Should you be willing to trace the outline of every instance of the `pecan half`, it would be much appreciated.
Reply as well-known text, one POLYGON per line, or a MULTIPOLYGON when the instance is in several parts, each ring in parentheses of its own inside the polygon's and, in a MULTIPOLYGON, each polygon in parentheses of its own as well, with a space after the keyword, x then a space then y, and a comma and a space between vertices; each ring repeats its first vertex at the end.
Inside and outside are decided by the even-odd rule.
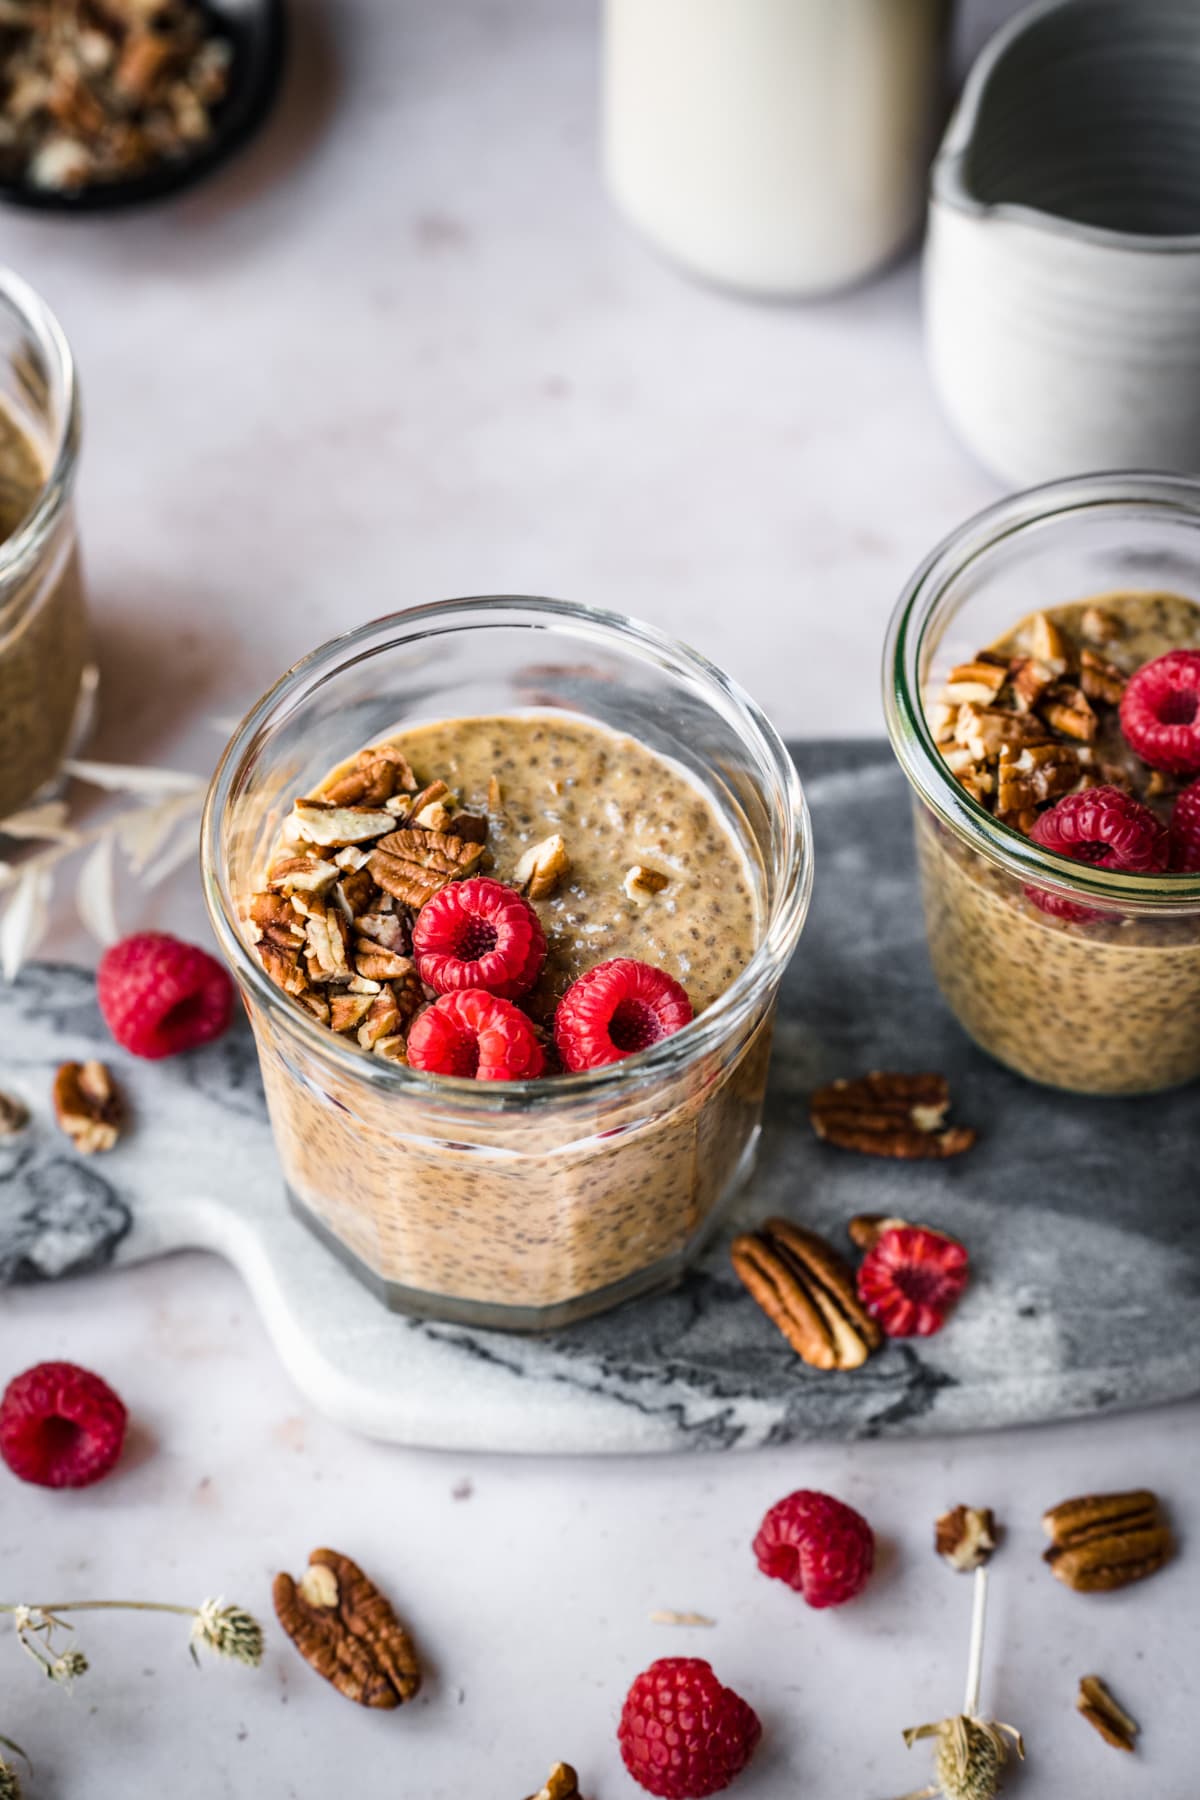
POLYGON ((558 1763, 551 1771, 546 1783, 536 1795, 529 1796, 527 1800, 581 1800, 577 1774, 571 1766, 564 1763, 558 1763))
POLYGON ((935 1525, 935 1547, 937 1554, 958 1572, 969 1572, 986 1564, 996 1548, 996 1530, 993 1512, 986 1508, 970 1508, 960 1504, 938 1518, 935 1525))
POLYGON ((1043 1514, 1043 1527, 1052 1544, 1043 1556, 1056 1577, 1077 1592, 1111 1591, 1152 1575, 1164 1565, 1172 1551, 1171 1535, 1162 1518, 1157 1497, 1147 1489, 1112 1494, 1085 1496, 1064 1502, 1043 1514))
POLYGON ((377 884, 404 905, 417 910, 458 876, 471 873, 482 854, 482 846, 449 834, 416 826, 392 831, 378 842, 367 865, 377 884))
POLYGON ((731 1260, 741 1282, 807 1365, 823 1370, 859 1368, 882 1342, 882 1332, 858 1300, 853 1273, 834 1247, 817 1235, 780 1218, 770 1218, 755 1232, 738 1235, 731 1246, 731 1260))
POLYGON ((389 1602, 350 1558, 327 1548, 312 1551, 308 1569, 298 1585, 286 1571, 275 1576, 272 1595, 279 1622, 306 1661, 347 1698, 369 1708, 392 1709, 415 1697, 420 1685, 420 1670, 414 1646, 389 1602))
POLYGON ((1110 1745, 1130 1753, 1134 1752, 1139 1726, 1118 1703, 1098 1676, 1088 1675, 1081 1678, 1076 1702, 1077 1710, 1110 1745))
POLYGON ((570 871, 571 862, 563 837, 556 833, 527 849, 517 863, 513 877, 514 884, 532 900, 547 898, 570 871))
POLYGON ((966 1127, 943 1127, 950 1100, 946 1078, 936 1073, 908 1074, 875 1072, 854 1080, 837 1080, 816 1091, 810 1098, 810 1119, 817 1136, 839 1147, 873 1155, 902 1159, 929 1159, 950 1157, 968 1150, 976 1140, 976 1131, 966 1127))
POLYGON ((82 1063, 68 1062, 61 1065, 56 1074, 53 1089, 53 1102, 57 1122, 82 1154, 90 1154, 110 1150, 117 1141, 123 1118, 123 1107, 107 1067, 96 1059, 82 1063))

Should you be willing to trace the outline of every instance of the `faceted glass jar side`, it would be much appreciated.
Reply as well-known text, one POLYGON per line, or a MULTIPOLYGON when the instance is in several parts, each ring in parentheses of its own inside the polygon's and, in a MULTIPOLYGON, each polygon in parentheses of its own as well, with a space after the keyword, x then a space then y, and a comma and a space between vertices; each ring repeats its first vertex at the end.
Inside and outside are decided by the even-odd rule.
POLYGON ((811 882, 811 850, 803 794, 784 747, 750 703, 702 659, 628 620, 554 602, 496 598, 440 604, 393 616, 327 646, 283 678, 240 729, 217 774, 206 814, 204 860, 210 911, 248 1003, 287 1189, 303 1216, 391 1305, 423 1315, 514 1329, 545 1328, 585 1316, 676 1278, 699 1248, 754 1160, 778 984, 803 923, 811 882), (762 939, 749 965, 722 996, 685 1030, 622 1064, 536 1082, 491 1083, 430 1076, 361 1052, 319 1025, 266 981, 239 927, 238 898, 252 892, 290 802, 362 745, 421 722, 528 710, 554 707, 617 729, 684 765, 728 823, 759 886, 762 939))
POLYGON ((53 782, 80 729, 86 704, 87 624, 72 497, 79 442, 78 403, 72 357, 58 325, 38 297, 19 278, 0 270, 0 480, 6 481, 7 537, 0 544, 0 820, 20 809, 53 782), (31 480, 25 465, 27 457, 37 468, 31 480))
POLYGON ((1006 634, 1029 613, 1097 595, 1168 590, 1200 601, 1200 483, 1166 477, 1122 475, 1058 483, 1020 495, 975 518, 934 551, 914 577, 894 614, 885 655, 885 706, 892 745, 913 788, 916 841, 931 962, 941 991, 968 1034, 997 1059, 1033 1080, 1083 1093, 1134 1094, 1176 1086, 1200 1076, 1200 880, 1192 876, 1129 876, 1098 869, 1051 854, 993 816, 958 784, 936 747, 927 715, 951 669, 1006 634))

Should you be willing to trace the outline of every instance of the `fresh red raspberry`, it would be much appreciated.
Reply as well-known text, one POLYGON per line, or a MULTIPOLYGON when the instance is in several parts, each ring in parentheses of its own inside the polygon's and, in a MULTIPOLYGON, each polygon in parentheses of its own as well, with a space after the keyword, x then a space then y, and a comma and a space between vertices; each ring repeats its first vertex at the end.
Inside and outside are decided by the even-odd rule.
POLYGON ((105 950, 98 967, 97 988, 100 1009, 113 1036, 122 1047, 140 1057, 156 1059, 193 1049, 219 1036, 229 1026, 233 1005, 233 985, 225 969, 205 951, 161 932, 144 932, 129 937, 105 950))
POLYGON ((532 989, 546 960, 547 944, 539 918, 530 902, 512 888, 483 876, 448 886, 422 907, 413 929, 413 950, 421 979, 441 994, 463 989, 481 989, 513 1001, 532 989))
MULTIPOLYGON (((1100 786, 1065 796, 1038 817, 1030 833, 1032 841, 1060 855, 1099 868, 1132 873, 1156 874, 1166 870, 1169 850, 1167 830, 1147 806, 1122 790, 1109 786, 1100 786)), ((1036 887, 1025 887, 1026 896, 1045 913, 1068 921, 1083 922, 1102 916, 1094 909, 1036 887)))
POLYGON ((554 1037, 564 1065, 569 1071, 582 1071, 615 1062, 645 1049, 680 1030, 693 1019, 693 1008, 683 987, 661 969, 626 957, 603 962, 578 978, 565 992, 554 1020, 554 1037))
POLYGON ((444 995, 417 1017, 407 1035, 407 1055, 410 1066, 427 1072, 485 1080, 519 1080, 540 1076, 545 1070, 545 1054, 529 1019, 511 1002, 481 989, 466 989, 444 995))
POLYGON ((857 1284, 861 1302, 890 1337, 930 1336, 942 1328, 948 1311, 968 1285, 969 1261, 965 1247, 952 1237, 921 1227, 905 1225, 884 1230, 867 1254, 858 1271, 857 1284))
POLYGON ((1200 873, 1200 781, 1195 781, 1181 791, 1176 800, 1169 827, 1170 845, 1170 870, 1179 873, 1200 873))
POLYGON ((721 1684, 708 1662, 699 1658, 676 1657, 657 1660, 634 1680, 625 1699, 618 1730, 621 1753, 630 1776, 649 1792, 666 1800, 701 1800, 726 1788, 748 1763, 761 1737, 761 1723, 752 1708, 734 1692, 721 1684))
POLYGON ((32 1367, 11 1380, 0 1401, 0 1455, 14 1474, 24 1481, 51 1488, 84 1487, 106 1476, 117 1461, 124 1439, 127 1417, 123 1402, 99 1376, 67 1362, 47 1362, 32 1367))
POLYGON ((752 1545, 761 1572, 783 1581, 801 1595, 815 1610, 846 1603, 864 1589, 874 1566, 874 1536, 863 1515, 836 1498, 815 1490, 799 1490, 778 1501, 766 1514, 752 1545))
POLYGON ((1120 705, 1120 725, 1127 743, 1138 757, 1155 769, 1182 774, 1193 774, 1200 770, 1200 650, 1176 649, 1145 664, 1129 678, 1120 705))

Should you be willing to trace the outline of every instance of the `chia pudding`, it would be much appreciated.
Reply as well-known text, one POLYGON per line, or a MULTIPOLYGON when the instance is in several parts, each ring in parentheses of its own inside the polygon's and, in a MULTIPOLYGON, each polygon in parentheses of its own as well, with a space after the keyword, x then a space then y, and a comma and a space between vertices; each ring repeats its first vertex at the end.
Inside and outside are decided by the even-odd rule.
MULTIPOLYGON (((1170 875, 1153 883, 1153 904, 1107 904, 1090 894, 1077 903, 1015 877, 918 802, 915 806, 916 834, 930 952, 938 983, 963 1026, 989 1053, 1034 1080, 1082 1092, 1116 1094, 1151 1091, 1188 1081, 1200 1074, 1200 919, 1193 905, 1170 905, 1170 875)), ((1122 731, 1120 704, 1128 677, 1171 650, 1200 650, 1200 606, 1179 594, 1118 590, 1032 614, 950 675, 926 697, 926 716, 942 757, 963 787, 1006 827, 1045 842, 1037 821, 1067 796, 1103 787, 1134 797, 1167 827, 1179 792, 1192 777, 1156 771, 1135 754, 1122 731)))
POLYGON ((13 556, 8 548, 34 508, 45 487, 49 473, 31 436, 5 407, 0 404, 0 821, 23 806, 56 775, 69 744, 87 652, 86 617, 73 522, 68 510, 61 515, 36 555, 13 556))
POLYGON ((648 1270, 678 1272, 750 1161, 759 1126, 771 1036, 772 1001, 697 1060, 684 1053, 647 1079, 589 1088, 556 1069, 551 1025, 565 993, 594 966, 622 957, 651 965, 682 987, 700 1017, 746 969, 763 935, 763 872, 714 800, 679 763, 586 717, 558 711, 451 719, 410 727, 343 762, 289 816, 242 908, 244 935, 287 1000, 359 1050, 356 1069, 311 1055, 279 1010, 251 1004, 271 1118, 289 1189, 297 1206, 396 1306, 444 1315, 550 1325, 634 1292, 648 1270), (470 1083, 427 1074, 402 1096, 376 1078, 392 1062, 415 1064, 405 1041, 437 995, 423 983, 412 954, 415 922, 452 884, 482 877, 526 896, 546 937, 545 967, 520 1004, 549 1058, 542 1080, 489 1084, 489 1111, 471 1109, 470 1083), (564 1108, 539 1099, 574 1081, 564 1108))

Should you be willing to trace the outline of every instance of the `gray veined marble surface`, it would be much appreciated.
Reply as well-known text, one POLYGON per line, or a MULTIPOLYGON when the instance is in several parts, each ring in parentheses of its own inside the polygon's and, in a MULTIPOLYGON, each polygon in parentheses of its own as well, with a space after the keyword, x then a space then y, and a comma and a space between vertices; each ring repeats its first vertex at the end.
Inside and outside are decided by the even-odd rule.
POLYGON ((819 1375, 803 1367, 731 1276, 725 1232, 681 1288, 561 1333, 533 1340, 409 1320, 386 1312, 287 1212, 248 1033, 240 1028, 204 1053, 162 1064, 139 1063, 111 1049, 87 971, 63 965, 35 965, 0 995, 0 1086, 23 1096, 36 1116, 30 1132, 0 1143, 0 1282, 49 1280, 201 1245, 232 1259, 250 1285, 285 1366, 318 1407, 367 1434, 420 1445, 539 1452, 615 1452, 744 1447, 791 1440, 960 1431, 1119 1409, 1200 1393, 1200 1206, 1194 1089, 1148 1100, 1092 1101, 1053 1094, 1012 1077, 971 1047, 940 1003, 926 962, 903 781, 882 744, 797 747, 814 815, 819 870, 813 910, 784 989, 761 1162, 731 1225, 785 1210, 839 1240, 854 1211, 898 1212, 948 1228, 969 1244, 975 1278, 954 1320, 936 1339, 891 1345, 855 1374, 819 1375), (807 1125, 806 1093, 821 1080, 874 1067, 927 1067, 949 1072, 959 1118, 981 1128, 977 1149, 944 1167, 871 1162, 818 1144, 807 1125), (54 1127, 48 1106, 52 1070, 63 1059, 91 1054, 110 1060, 130 1104, 134 1126, 111 1154, 83 1160, 54 1127))

